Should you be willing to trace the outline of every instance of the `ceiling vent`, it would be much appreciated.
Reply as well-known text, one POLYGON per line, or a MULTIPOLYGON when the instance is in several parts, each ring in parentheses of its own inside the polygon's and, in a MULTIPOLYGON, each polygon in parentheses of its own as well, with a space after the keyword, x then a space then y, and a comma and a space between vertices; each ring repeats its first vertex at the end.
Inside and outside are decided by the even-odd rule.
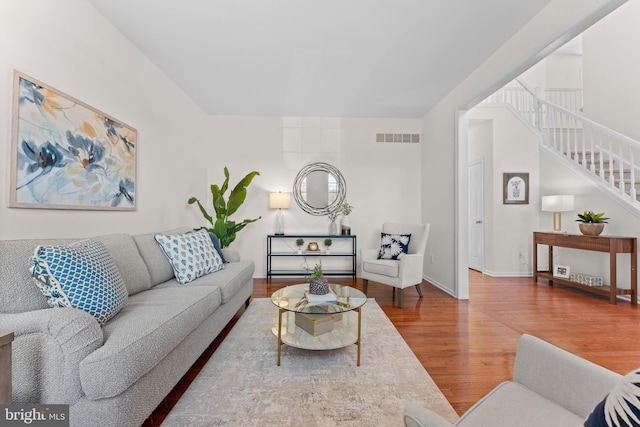
POLYGON ((420 134, 409 134, 387 133, 376 133, 376 143, 420 143, 420 134))

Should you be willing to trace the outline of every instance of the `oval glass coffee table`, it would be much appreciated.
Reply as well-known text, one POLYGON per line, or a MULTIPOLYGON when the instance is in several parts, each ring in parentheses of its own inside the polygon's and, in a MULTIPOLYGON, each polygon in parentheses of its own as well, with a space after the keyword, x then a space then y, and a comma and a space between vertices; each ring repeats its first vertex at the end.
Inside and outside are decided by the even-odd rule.
POLYGON ((366 302, 367 298, 364 293, 355 288, 345 285, 329 284, 334 297, 327 301, 318 296, 308 295, 309 283, 288 286, 280 289, 272 294, 271 300, 280 309, 277 321, 272 330, 278 339, 277 366, 280 366, 281 352, 282 343, 294 347, 312 350, 326 350, 344 347, 353 344, 357 344, 357 366, 360 366, 361 336, 361 308, 366 302), (325 316, 333 318, 333 330, 316 336, 296 325, 296 315, 313 315, 318 316, 318 322, 323 321, 325 316), (350 312, 357 312, 357 320, 352 316, 350 312))

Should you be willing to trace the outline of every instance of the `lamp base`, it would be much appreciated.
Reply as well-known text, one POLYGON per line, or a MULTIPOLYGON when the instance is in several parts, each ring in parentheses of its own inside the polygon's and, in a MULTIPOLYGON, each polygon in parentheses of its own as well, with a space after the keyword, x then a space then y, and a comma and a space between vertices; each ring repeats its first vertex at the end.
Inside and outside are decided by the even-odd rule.
POLYGON ((556 233, 562 233, 561 218, 561 212, 553 212, 553 232, 556 233))
POLYGON ((284 217, 280 208, 277 213, 276 218, 275 235, 284 235, 284 217))

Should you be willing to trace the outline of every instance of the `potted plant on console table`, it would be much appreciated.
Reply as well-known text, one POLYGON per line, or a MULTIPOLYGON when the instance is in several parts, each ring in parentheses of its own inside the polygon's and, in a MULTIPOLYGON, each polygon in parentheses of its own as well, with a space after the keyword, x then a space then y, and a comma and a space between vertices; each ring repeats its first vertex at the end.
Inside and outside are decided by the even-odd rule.
POLYGON ((608 217, 604 217, 605 213, 603 212, 597 213, 597 214, 589 210, 585 210, 582 214, 578 213, 578 218, 575 222, 579 222, 579 228, 582 234, 587 235, 591 235, 596 236, 602 233, 604 228, 604 224, 607 223, 608 217))

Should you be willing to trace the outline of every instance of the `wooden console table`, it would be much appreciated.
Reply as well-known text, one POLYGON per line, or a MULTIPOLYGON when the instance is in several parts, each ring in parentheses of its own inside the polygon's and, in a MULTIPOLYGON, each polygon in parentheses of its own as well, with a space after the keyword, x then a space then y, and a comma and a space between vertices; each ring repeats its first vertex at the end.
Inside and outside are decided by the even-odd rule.
POLYGON ((632 305, 637 305, 637 238, 633 237, 601 236, 592 236, 577 234, 572 234, 545 232, 533 232, 533 272, 534 284, 540 278, 548 280, 550 285, 555 282, 602 295, 609 296, 610 304, 616 304, 618 295, 630 295, 632 305), (553 246, 609 253, 610 272, 609 277, 609 286, 594 287, 585 285, 566 279, 553 276, 553 246), (630 253, 630 276, 631 284, 630 289, 617 289, 617 258, 618 253, 630 253), (549 271, 538 271, 537 248, 538 244, 548 245, 548 259, 549 271))
POLYGON ((14 333, 6 333, 0 332, 0 404, 12 404, 12 372, 11 365, 12 361, 11 356, 11 345, 14 338, 14 333))

